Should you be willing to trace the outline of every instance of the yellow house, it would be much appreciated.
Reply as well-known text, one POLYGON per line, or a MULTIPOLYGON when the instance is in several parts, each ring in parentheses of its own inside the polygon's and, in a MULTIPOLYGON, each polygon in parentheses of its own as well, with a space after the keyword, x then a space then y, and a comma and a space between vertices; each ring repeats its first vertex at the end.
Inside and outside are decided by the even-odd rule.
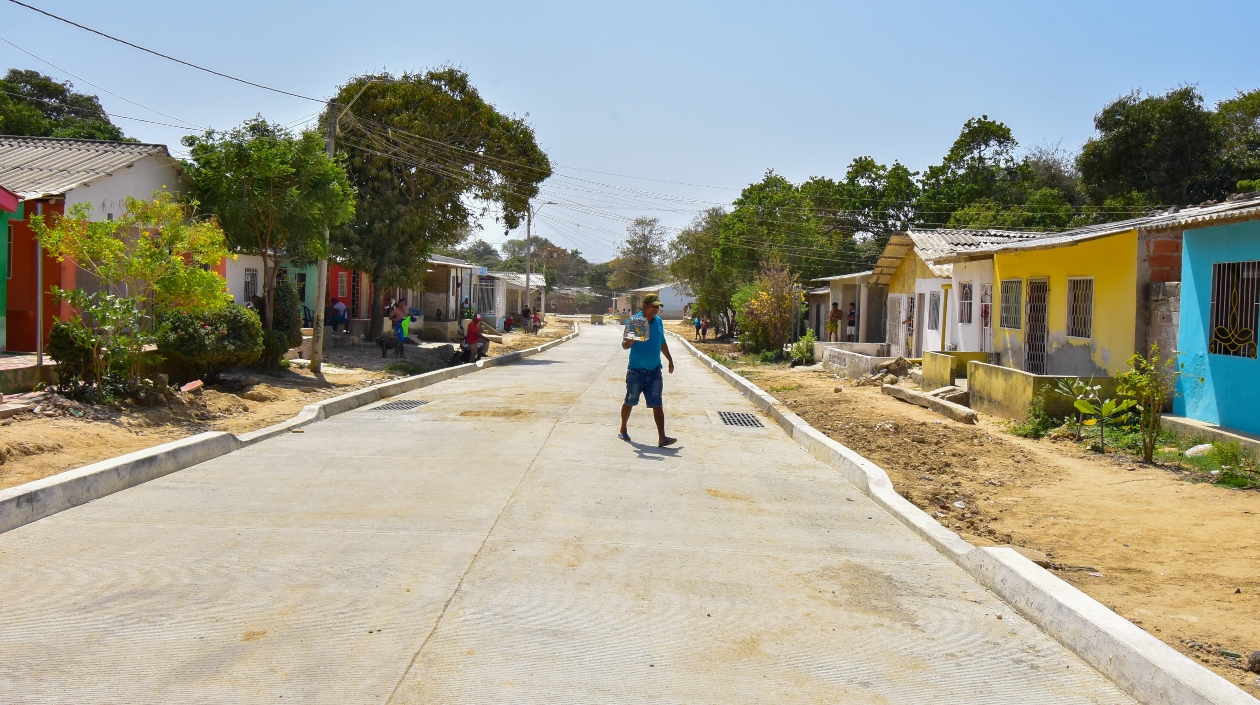
MULTIPOLYGON (((1128 360, 1135 351, 1143 351, 1160 336, 1150 336, 1150 284, 1180 281, 1180 232, 1157 227, 1169 215, 1159 215, 1044 235, 1031 240, 984 248, 949 258, 954 263, 992 256, 995 289, 993 343, 1002 365, 1035 374, 1109 377, 1128 368, 1128 360)), ((1175 330, 1170 341, 1161 342, 1161 349, 1170 350, 1175 346, 1175 330)))

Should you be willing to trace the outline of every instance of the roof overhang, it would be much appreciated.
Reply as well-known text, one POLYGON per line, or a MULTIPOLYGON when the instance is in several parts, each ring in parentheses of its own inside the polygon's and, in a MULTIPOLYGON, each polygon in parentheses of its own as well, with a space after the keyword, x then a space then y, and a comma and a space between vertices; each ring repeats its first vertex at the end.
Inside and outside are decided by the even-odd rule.
POLYGON ((870 278, 873 274, 873 270, 866 270, 866 271, 826 277, 813 278, 811 281, 839 282, 850 281, 858 282, 865 278, 870 278))
POLYGON ((13 213, 17 211, 22 200, 22 197, 6 188, 0 187, 0 211, 13 213))

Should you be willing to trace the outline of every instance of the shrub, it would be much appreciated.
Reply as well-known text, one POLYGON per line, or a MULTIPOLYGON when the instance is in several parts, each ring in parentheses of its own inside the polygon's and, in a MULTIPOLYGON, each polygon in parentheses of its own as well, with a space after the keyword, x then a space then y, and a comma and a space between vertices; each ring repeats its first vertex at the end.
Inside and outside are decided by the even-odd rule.
POLYGON ((272 329, 286 333, 289 348, 298 347, 302 341, 301 329, 302 325, 302 309, 303 303, 299 296, 298 289, 294 283, 286 281, 281 281, 276 284, 273 294, 273 306, 272 329))
POLYGON ((264 368, 273 368, 278 366, 283 356, 290 348, 288 335, 283 331, 273 329, 264 331, 262 338, 262 353, 259 359, 259 365, 264 368))
POLYGON ((780 350, 790 337, 793 323, 794 297, 801 297, 792 272, 784 265, 774 262, 763 264, 755 280, 737 291, 732 302, 736 312, 741 344, 746 351, 780 350))
POLYGON ((1026 419, 1021 422, 1011 422, 1009 428, 1012 433, 1021 437, 1036 439, 1040 439, 1060 425, 1059 421, 1051 417, 1044 409, 1044 394, 1039 394, 1032 399, 1027 409, 1026 419))
POLYGON ((799 363, 813 362, 814 353, 814 345, 816 341, 813 330, 811 329, 796 342, 792 344, 790 352, 792 358, 799 363))
POLYGON ((1164 406, 1173 393, 1175 377, 1178 373, 1173 367, 1176 355, 1162 360, 1158 344, 1153 344, 1148 357, 1135 353, 1129 360, 1131 370, 1117 374, 1118 393, 1133 398, 1136 406, 1141 412, 1142 453, 1144 462, 1152 462, 1155 448, 1160 432, 1164 406))
POLYGON ((228 367, 251 364, 258 360, 263 351, 263 338, 261 324, 255 313, 241 306, 229 305, 220 310, 191 313, 174 311, 164 314, 158 338, 158 348, 162 355, 182 363, 187 367, 188 377, 200 377, 209 380, 228 367))

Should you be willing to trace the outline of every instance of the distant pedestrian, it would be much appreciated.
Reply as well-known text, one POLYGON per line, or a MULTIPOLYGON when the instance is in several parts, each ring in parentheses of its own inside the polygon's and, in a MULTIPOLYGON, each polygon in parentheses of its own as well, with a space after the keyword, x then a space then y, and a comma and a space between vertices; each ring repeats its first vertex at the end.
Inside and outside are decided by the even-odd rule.
POLYGON ((842 316, 842 312, 840 311, 838 302, 832 302, 832 306, 828 316, 826 327, 827 338, 827 342, 839 342, 838 326, 842 316))
POLYGON ((856 342, 857 320, 857 313, 855 303, 851 302, 847 315, 847 322, 846 331, 849 342, 856 342))
POLYGON ((710 326, 710 319, 705 315, 701 320, 701 340, 703 341, 707 340, 707 333, 710 326))
POLYGON ((700 316, 696 315, 694 318, 695 336, 695 340, 700 340, 701 336, 702 321, 700 316))
POLYGON ((658 446, 663 447, 673 444, 678 439, 666 436, 662 397, 663 385, 661 354, 668 360, 670 374, 674 373, 674 363, 666 342, 662 320, 658 316, 660 305, 659 297, 653 293, 644 297, 642 312, 628 319, 623 335, 622 348, 630 350, 626 380, 626 392, 621 412, 621 424, 618 438, 630 442, 627 426, 633 407, 637 405, 641 396, 646 396, 646 406, 651 409, 658 432, 658 446))
POLYGON ((397 339, 400 351, 406 335, 403 323, 404 319, 408 316, 408 309, 405 301, 400 299, 394 305, 390 310, 389 317, 392 323, 394 333, 397 339))

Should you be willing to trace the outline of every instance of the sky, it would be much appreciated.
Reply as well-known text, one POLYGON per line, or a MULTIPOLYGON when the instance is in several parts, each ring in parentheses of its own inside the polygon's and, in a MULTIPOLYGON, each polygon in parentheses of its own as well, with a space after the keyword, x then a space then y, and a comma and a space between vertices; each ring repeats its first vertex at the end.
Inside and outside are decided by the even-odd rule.
MULTIPOLYGON (((403 2, 114 0, 24 0, 31 5, 149 48, 241 78, 322 100, 352 76, 371 71, 419 71, 447 64, 466 70, 484 97, 504 113, 526 116, 558 174, 546 183, 540 202, 537 233, 600 262, 612 257, 628 219, 655 216, 672 229, 683 226, 703 207, 729 202, 770 168, 797 182, 813 176, 841 177, 852 158, 867 155, 920 170, 941 160, 966 119, 983 114, 1009 124, 1023 147, 1057 144, 1074 151, 1093 133, 1092 118, 1105 103, 1135 89, 1159 94, 1182 84, 1196 84, 1209 105, 1260 85, 1254 51, 1260 4, 1255 2, 796 2, 403 2)), ((107 112, 181 127, 114 118, 130 137, 169 145, 178 157, 180 136, 208 127, 228 129, 255 115, 301 127, 322 109, 320 103, 253 88, 151 56, 0 0, 0 58, 7 67, 36 69, 98 95, 107 112)), ((480 235, 492 244, 504 241, 503 228, 487 219, 480 235)))

